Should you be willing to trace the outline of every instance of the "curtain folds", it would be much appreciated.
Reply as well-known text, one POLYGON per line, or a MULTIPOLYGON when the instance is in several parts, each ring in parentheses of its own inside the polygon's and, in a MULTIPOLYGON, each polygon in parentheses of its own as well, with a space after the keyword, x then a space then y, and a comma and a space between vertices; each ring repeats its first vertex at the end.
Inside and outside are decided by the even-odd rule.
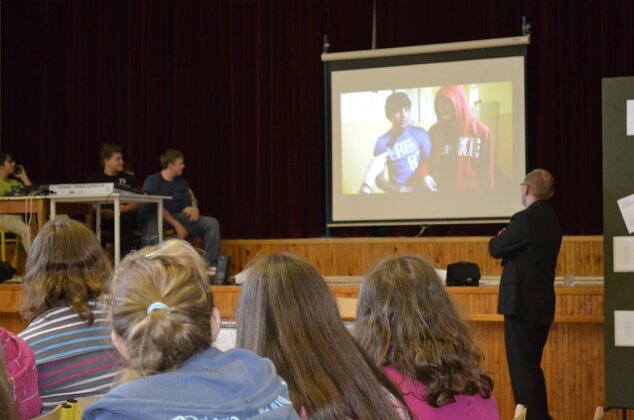
MULTIPOLYGON (((10 150, 25 165, 32 180, 39 183, 80 182, 99 166, 98 148, 105 141, 121 143, 125 159, 134 165, 138 182, 159 169, 158 155, 168 147, 184 151, 187 166, 184 175, 196 192, 203 212, 219 218, 225 238, 285 238, 325 235, 325 183, 323 75, 320 58, 323 34, 328 34, 332 52, 371 48, 373 0, 186 0, 68 0, 2 0, 2 147, 10 150)), ((429 1, 411 0, 376 0, 378 48, 513 36, 521 34, 521 17, 526 15, 533 29, 528 65, 528 114, 530 167, 544 167, 552 171, 559 185, 554 201, 566 234, 600 234, 602 230, 601 133, 601 77, 634 75, 634 44, 631 32, 634 6, 629 0, 506 1, 470 0, 429 1)), ((432 226, 425 234, 493 235, 499 226, 432 226)), ((415 235, 419 227, 335 229, 334 235, 415 235)))

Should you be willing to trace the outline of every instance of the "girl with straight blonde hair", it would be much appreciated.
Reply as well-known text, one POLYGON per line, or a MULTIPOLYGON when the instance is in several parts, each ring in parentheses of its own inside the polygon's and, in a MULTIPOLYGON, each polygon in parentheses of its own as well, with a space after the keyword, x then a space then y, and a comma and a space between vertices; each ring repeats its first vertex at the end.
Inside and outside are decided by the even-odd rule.
POLYGON ((357 319, 352 332, 375 364, 383 369, 400 389, 414 418, 489 420, 499 419, 499 414, 493 392, 493 380, 482 368, 482 354, 469 335, 467 325, 460 317, 445 288, 431 264, 417 257, 390 257, 378 263, 367 272, 360 287, 357 309, 357 319))
POLYGON ((272 360, 281 376, 288 382, 290 395, 294 406, 303 418, 320 419, 389 419, 410 418, 398 391, 366 355, 347 330, 340 317, 334 296, 321 276, 310 263, 290 253, 280 253, 257 259, 245 272, 245 277, 237 312, 237 346, 249 349, 272 360))
POLYGON ((293 410, 285 383, 277 375, 272 363, 247 350, 233 349, 223 353, 211 345, 220 330, 220 315, 208 286, 205 261, 191 245, 182 240, 169 240, 157 246, 148 247, 128 255, 117 268, 113 277, 111 293, 105 298, 110 307, 110 317, 112 324, 112 340, 126 362, 116 380, 116 386, 98 402, 88 407, 84 413, 84 419, 102 419, 137 418, 150 419, 181 418, 186 419, 220 418, 297 419, 297 414, 293 410))

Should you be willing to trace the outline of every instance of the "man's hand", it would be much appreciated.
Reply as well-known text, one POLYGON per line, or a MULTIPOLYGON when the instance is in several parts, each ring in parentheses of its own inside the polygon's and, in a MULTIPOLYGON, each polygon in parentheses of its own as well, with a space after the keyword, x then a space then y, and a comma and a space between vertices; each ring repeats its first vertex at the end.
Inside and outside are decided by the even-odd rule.
POLYGON ((188 236, 188 232, 187 231, 181 223, 177 222, 173 225, 173 226, 179 239, 184 239, 188 236))
POLYGON ((112 209, 106 209, 102 208, 101 211, 101 217, 104 219, 110 219, 114 217, 114 210, 112 209))
POLYGON ((190 206, 185 208, 184 208, 182 212, 187 216, 190 222, 194 222, 198 221, 200 215, 199 214, 199 209, 195 207, 190 206))
MULTIPOLYGON (((104 208, 100 210, 102 219, 112 219, 114 216, 114 209, 104 208)), ((130 204, 120 204, 120 214, 122 214, 133 210, 130 204)), ((93 209, 97 209, 95 205, 93 205, 93 209)))
POLYGON ((427 187, 430 191, 435 192, 437 191, 437 185, 434 179, 431 175, 426 175, 424 178, 424 182, 427 187))
POLYGON ((135 212, 138 210, 139 206, 139 204, 137 203, 127 203, 125 204, 121 204, 120 207, 120 212, 123 213, 131 212, 135 212))
POLYGON ((19 164, 18 164, 14 170, 13 176, 18 179, 26 186, 32 185, 32 184, 29 178, 23 165, 19 164))

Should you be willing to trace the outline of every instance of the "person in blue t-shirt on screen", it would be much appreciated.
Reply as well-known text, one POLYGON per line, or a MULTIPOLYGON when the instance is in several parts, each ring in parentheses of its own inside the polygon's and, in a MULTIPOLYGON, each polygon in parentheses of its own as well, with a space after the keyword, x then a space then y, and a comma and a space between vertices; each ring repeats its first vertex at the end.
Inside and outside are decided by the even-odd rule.
POLYGON ((426 129, 410 125, 410 116, 411 102, 407 94, 400 92, 394 92, 386 99, 385 108, 386 116, 392 124, 391 129, 376 140, 374 151, 374 156, 367 170, 360 192, 370 194, 374 192, 377 187, 386 192, 402 192, 421 191, 425 186, 432 191, 436 190, 435 180, 428 173, 426 160, 430 157, 432 144, 426 129))

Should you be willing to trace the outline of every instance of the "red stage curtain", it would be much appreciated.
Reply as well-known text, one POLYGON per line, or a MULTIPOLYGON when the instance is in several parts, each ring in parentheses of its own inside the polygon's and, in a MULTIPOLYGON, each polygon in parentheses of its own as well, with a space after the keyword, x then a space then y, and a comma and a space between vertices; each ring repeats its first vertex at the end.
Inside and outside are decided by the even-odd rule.
MULTIPOLYGON (((332 52, 371 48, 372 0, 269 0, 65 0, 2 0, 2 147, 10 150, 25 165, 32 180, 39 183, 80 182, 99 166, 98 148, 105 141, 120 142, 124 148, 124 158, 134 165, 138 182, 159 169, 158 156, 166 148, 178 148, 186 154, 186 176, 198 196, 203 212, 219 217, 225 238, 313 237, 325 234, 325 215, 322 44, 322 34, 328 34, 332 52)), ((634 75, 634 44, 631 32, 634 6, 629 0, 508 1, 472 0, 424 1, 414 0, 377 0, 377 44, 378 48, 514 36, 520 34, 521 17, 526 14, 535 32, 529 51, 528 111, 531 167, 542 166, 552 171, 559 183, 554 201, 567 234, 601 234, 601 77, 634 75)), ((499 226, 433 226, 426 234, 494 234, 499 226)), ((377 229, 361 228, 332 230, 339 235, 416 234, 418 227, 377 229)))

